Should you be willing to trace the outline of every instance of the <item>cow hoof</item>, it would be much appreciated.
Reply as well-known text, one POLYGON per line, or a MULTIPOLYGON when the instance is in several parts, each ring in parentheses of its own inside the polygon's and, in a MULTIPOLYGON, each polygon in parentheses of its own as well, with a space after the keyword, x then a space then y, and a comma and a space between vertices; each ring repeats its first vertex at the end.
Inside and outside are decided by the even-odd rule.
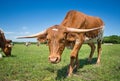
POLYGON ((100 60, 97 60, 96 64, 99 65, 100 65, 100 60))
POLYGON ((74 74, 68 74, 67 77, 70 77, 74 74))

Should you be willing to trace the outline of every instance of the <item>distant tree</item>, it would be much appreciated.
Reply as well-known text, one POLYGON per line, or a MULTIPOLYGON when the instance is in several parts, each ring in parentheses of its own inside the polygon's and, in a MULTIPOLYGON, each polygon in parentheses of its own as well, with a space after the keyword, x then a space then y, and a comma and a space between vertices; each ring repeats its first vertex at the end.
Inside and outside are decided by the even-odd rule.
POLYGON ((120 36, 114 35, 110 35, 112 36, 108 36, 104 37, 104 38, 103 42, 106 43, 111 43, 116 44, 120 44, 120 36))

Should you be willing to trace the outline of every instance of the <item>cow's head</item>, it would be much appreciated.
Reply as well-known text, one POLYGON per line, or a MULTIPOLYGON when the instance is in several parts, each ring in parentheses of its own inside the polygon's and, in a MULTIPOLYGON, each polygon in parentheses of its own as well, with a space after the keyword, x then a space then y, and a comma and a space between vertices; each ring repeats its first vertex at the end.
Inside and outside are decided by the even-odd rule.
POLYGON ((10 56, 11 54, 12 45, 11 44, 12 40, 6 40, 5 35, 4 37, 4 32, 0 30, 0 46, 2 50, 6 56, 10 56))
POLYGON ((73 32, 81 33, 82 32, 86 32, 98 29, 100 28, 90 29, 78 29, 65 27, 58 25, 54 25, 56 26, 53 26, 42 32, 38 33, 34 35, 29 36, 17 37, 20 38, 32 38, 37 37, 38 41, 43 42, 47 42, 49 49, 50 53, 48 58, 51 63, 59 63, 61 59, 61 56, 66 44, 68 41, 68 36, 67 38, 68 34, 68 33, 73 32))
MULTIPOLYGON (((52 63, 56 63, 60 62, 61 58, 61 55, 65 47, 66 40, 66 36, 67 34, 66 29, 58 26, 59 25, 55 25, 55 26, 48 28, 47 32, 46 30, 45 42, 46 40, 49 47, 50 54, 49 55, 49 61, 52 63)), ((39 42, 41 39, 39 36, 38 38, 39 42)))
POLYGON ((2 49, 6 56, 11 56, 12 44, 11 46, 12 40, 6 40, 6 42, 3 48, 2 49))

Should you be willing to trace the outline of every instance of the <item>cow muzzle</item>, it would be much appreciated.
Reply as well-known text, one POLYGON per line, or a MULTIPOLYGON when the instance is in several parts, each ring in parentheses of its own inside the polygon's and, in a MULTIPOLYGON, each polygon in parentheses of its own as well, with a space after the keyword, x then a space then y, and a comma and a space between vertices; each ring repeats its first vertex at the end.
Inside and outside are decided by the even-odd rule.
POLYGON ((61 59, 60 60, 60 56, 49 56, 49 61, 54 64, 59 63, 61 59))

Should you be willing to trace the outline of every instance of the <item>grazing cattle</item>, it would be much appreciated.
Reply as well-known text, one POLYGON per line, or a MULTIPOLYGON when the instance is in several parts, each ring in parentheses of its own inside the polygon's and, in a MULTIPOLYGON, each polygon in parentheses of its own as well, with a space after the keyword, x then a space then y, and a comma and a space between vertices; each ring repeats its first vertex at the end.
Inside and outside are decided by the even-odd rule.
POLYGON ((37 42, 36 45, 39 46, 40 46, 40 42, 37 42))
POLYGON ((29 42, 25 42, 24 46, 25 45, 27 47, 31 45, 31 43, 29 42))
POLYGON ((6 56, 11 56, 12 45, 11 44, 12 40, 7 40, 4 35, 4 33, 1 29, 0 32, 0 47, 6 56))
POLYGON ((74 68, 78 68, 78 53, 81 47, 84 42, 89 43, 87 44, 91 47, 91 51, 88 59, 89 63, 92 59, 93 54, 95 50, 95 46, 94 42, 97 42, 98 48, 97 46, 98 53, 97 64, 101 63, 100 62, 101 48, 102 38, 103 32, 103 28, 104 24, 102 20, 100 18, 86 15, 80 12, 72 10, 73 11, 69 11, 66 16, 62 23, 59 25, 55 25, 51 27, 50 27, 44 31, 41 32, 33 35, 28 36, 18 37, 19 38, 35 38, 35 37, 41 42, 46 42, 47 40, 47 45, 48 43, 50 53, 48 58, 51 63, 58 63, 60 62, 62 53, 65 47, 66 46, 72 49, 70 57, 70 64, 68 70, 68 75, 69 77, 72 73, 74 69, 74 68))

